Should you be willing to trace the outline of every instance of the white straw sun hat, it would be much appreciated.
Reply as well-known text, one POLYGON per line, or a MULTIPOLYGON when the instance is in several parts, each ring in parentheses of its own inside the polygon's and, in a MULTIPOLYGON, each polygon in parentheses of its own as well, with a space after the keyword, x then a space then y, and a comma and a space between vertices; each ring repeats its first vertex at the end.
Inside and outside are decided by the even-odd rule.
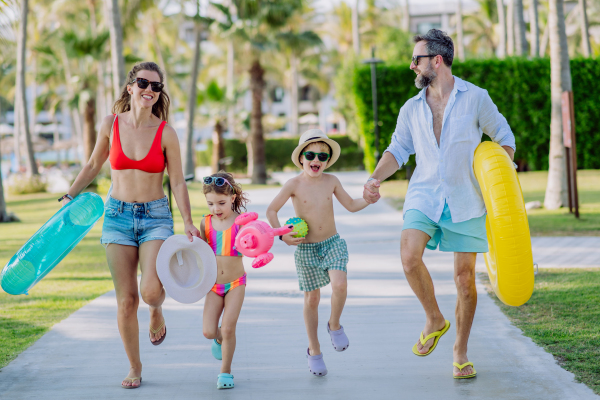
POLYGON ((216 282, 217 274, 217 266, 215 254, 207 243, 195 236, 191 243, 186 235, 172 235, 162 245, 159 251, 156 264, 158 276, 168 294, 177 302, 189 304, 198 301, 208 293, 216 282))
POLYGON ((298 168, 303 169, 302 165, 299 161, 300 152, 307 146, 312 143, 321 141, 327 143, 331 147, 332 153, 325 168, 326 169, 333 165, 339 157, 341 151, 338 143, 330 138, 319 129, 310 129, 302 134, 299 140, 299 144, 293 152, 291 159, 298 168))

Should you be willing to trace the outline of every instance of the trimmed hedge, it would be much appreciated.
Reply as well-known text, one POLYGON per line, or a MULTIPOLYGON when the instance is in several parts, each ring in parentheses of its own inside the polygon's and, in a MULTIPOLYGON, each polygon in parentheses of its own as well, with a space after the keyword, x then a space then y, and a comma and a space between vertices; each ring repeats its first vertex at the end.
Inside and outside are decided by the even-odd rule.
MULTIPOLYGON (((297 169, 291 159, 291 155, 298 144, 298 138, 282 138, 278 139, 266 139, 265 146, 267 169, 271 171, 280 171, 287 167, 297 169)), ((333 135, 329 137, 338 142, 341 148, 341 155, 337 162, 332 166, 331 171, 352 170, 360 170, 364 169, 363 158, 364 160, 364 153, 357 143, 351 140, 348 136, 337 135, 333 135)), ((232 157, 232 163, 226 167, 229 172, 245 173, 247 166, 247 151, 245 142, 235 139, 229 139, 224 142, 226 157, 232 157)), ((212 141, 208 140, 206 151, 201 151, 197 152, 197 165, 204 166, 209 166, 212 152, 212 141)))
MULTIPOLYGON (((528 60, 523 58, 510 58, 506 59, 472 60, 453 64, 453 74, 487 90, 501 113, 505 116, 515 135, 517 149, 516 160, 532 170, 548 170, 548 162, 550 131, 550 61, 546 58, 528 60)), ((576 123, 578 169, 600 169, 600 103, 594 89, 600 81, 600 59, 576 59, 571 61, 576 123)), ((382 153, 390 142, 400 109, 408 99, 418 94, 419 90, 414 85, 415 73, 406 65, 377 66, 378 108, 380 123, 380 148, 382 153)), ((365 144, 365 166, 372 171, 375 165, 370 66, 362 66, 355 71, 354 88, 358 113, 359 129, 365 144)))

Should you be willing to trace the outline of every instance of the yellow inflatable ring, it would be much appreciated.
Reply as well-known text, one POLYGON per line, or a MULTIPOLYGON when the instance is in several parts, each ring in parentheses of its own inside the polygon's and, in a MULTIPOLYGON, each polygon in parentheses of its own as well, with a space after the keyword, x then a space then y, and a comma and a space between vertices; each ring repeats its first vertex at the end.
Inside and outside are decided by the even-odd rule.
POLYGON ((486 141, 481 143, 476 149, 474 157, 474 172, 480 186, 487 211, 486 227, 489 246, 489 252, 484 254, 486 264, 491 284, 496 294, 501 301, 510 306, 520 306, 528 301, 533 291, 534 283, 534 271, 529 226, 520 184, 512 162, 504 149, 499 145, 493 142, 486 141))

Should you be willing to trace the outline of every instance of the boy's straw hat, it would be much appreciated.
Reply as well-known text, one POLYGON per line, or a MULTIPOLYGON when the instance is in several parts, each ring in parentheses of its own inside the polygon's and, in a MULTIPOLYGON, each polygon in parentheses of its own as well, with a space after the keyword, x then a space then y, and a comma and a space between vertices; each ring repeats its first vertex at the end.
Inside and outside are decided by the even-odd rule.
POLYGON ((303 169, 302 165, 299 161, 299 157, 302 150, 311 143, 321 141, 327 143, 331 147, 332 153, 330 159, 329 159, 325 169, 333 165, 339 157, 341 151, 338 143, 330 138, 319 129, 310 129, 302 134, 299 140, 299 144, 293 152, 291 159, 298 168, 303 169))
POLYGON ((177 302, 189 304, 199 301, 209 292, 216 282, 217 274, 216 257, 210 246, 200 238, 194 237, 191 243, 186 235, 172 235, 162 245, 157 255, 156 268, 158 276, 168 294, 177 302))

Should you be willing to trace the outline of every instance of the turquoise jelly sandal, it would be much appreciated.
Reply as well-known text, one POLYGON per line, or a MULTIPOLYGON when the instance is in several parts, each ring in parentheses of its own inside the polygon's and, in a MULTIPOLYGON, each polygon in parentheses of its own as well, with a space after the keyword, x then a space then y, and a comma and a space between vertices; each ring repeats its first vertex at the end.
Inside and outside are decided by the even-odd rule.
POLYGON ((217 388, 220 389, 229 389, 234 388, 233 375, 225 373, 221 373, 218 375, 217 388))
POLYGON ((218 360, 222 360, 222 345, 217 342, 214 338, 211 347, 211 351, 214 358, 218 360))

